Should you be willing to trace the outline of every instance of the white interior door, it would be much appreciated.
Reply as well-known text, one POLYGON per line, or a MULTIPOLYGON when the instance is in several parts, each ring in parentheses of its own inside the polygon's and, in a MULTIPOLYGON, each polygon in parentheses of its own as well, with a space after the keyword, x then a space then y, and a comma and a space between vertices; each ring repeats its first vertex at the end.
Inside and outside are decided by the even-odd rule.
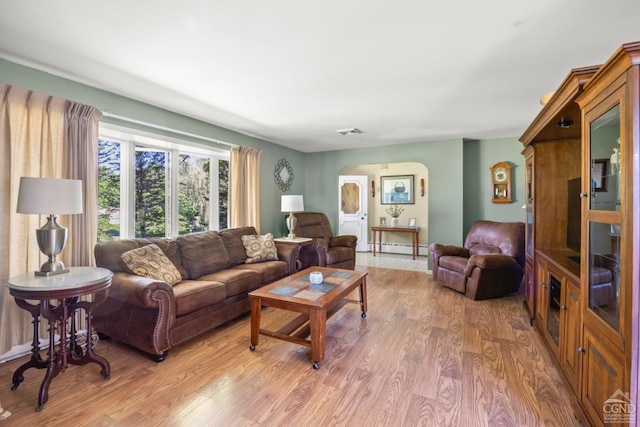
POLYGON ((357 242, 356 251, 365 252, 368 250, 368 229, 367 210, 368 206, 367 189, 368 176, 345 176, 339 176, 339 235, 353 235, 357 236, 357 242))

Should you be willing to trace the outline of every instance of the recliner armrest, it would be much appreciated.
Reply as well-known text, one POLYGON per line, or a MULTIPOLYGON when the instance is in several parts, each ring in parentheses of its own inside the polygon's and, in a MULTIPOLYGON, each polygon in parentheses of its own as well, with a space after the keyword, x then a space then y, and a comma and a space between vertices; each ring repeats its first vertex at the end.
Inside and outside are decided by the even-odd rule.
POLYGON ((338 235, 340 236, 335 236, 330 239, 328 243, 328 247, 347 247, 355 249, 357 242, 357 237, 353 235, 338 235))
POLYGON ((502 269, 514 267, 518 267, 519 265, 516 259, 508 255, 496 254, 489 254, 485 255, 472 255, 467 262, 463 273, 467 276, 471 275, 473 268, 476 267, 487 270, 502 269))
POLYGON ((429 248, 431 253, 434 260, 435 261, 442 256, 452 256, 469 257, 469 253, 468 249, 462 247, 450 245, 444 245, 436 243, 432 243, 429 248))
POLYGON ((329 247, 328 241, 326 239, 322 238, 313 238, 313 246, 316 251, 323 251, 325 254, 328 249, 329 247))

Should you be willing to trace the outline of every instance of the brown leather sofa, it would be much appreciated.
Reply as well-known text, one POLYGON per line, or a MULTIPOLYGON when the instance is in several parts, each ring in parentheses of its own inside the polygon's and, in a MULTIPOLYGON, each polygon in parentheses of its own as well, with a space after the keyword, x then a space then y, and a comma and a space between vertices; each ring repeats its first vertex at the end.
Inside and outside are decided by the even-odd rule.
POLYGON ((477 221, 472 227, 466 237, 464 247, 445 245, 435 243, 430 245, 433 278, 443 285, 463 293, 471 299, 478 300, 506 296, 518 291, 523 277, 524 269, 524 240, 525 228, 523 222, 513 222, 505 223, 489 221, 477 221))
POLYGON ((325 213, 305 212, 295 213, 297 220, 296 228, 293 231, 297 237, 302 237, 313 238, 313 245, 305 246, 302 247, 299 254, 303 269, 312 266, 323 266, 335 268, 349 269, 353 270, 355 267, 357 237, 352 235, 333 236, 331 225, 325 213))
POLYGON ((277 246, 278 260, 246 264, 247 255, 242 240, 242 235, 257 235, 253 226, 219 231, 212 231, 182 236, 175 239, 153 238, 144 238, 110 241, 97 244, 95 248, 96 265, 113 271, 112 285, 108 290, 107 300, 93 308, 93 325, 99 333, 128 344, 150 354, 154 361, 163 361, 169 349, 217 326, 250 311, 249 292, 288 275, 295 270, 298 249, 291 246, 277 246), (129 273, 121 257, 124 252, 155 243, 179 271, 182 281, 172 286, 164 281, 136 275, 129 273))

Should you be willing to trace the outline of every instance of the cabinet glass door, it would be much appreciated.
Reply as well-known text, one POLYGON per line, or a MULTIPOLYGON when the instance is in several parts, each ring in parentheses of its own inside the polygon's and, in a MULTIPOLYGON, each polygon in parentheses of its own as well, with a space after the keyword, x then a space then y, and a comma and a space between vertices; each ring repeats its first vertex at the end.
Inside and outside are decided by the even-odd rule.
POLYGON ((560 326, 560 313, 561 303, 562 281, 550 273, 549 278, 549 291, 547 329, 550 336, 558 347, 559 346, 560 326))
POLYGON ((533 234, 534 215, 533 208, 533 163, 531 159, 527 159, 526 166, 526 174, 525 178, 526 182, 526 200, 525 204, 526 210, 526 253, 527 257, 532 258, 534 249, 533 234))
POLYGON ((590 123, 589 134, 590 190, 589 194, 587 263, 589 283, 588 292, 588 308, 616 331, 620 333, 621 323, 621 295, 620 262, 622 217, 621 212, 622 192, 620 187, 621 155, 620 139, 621 135, 620 104, 616 103, 599 115, 590 123))
POLYGON ((617 226, 613 224, 594 222, 590 222, 589 257, 589 308, 614 329, 620 332, 620 270, 619 266, 620 254, 620 239, 616 231, 617 226))

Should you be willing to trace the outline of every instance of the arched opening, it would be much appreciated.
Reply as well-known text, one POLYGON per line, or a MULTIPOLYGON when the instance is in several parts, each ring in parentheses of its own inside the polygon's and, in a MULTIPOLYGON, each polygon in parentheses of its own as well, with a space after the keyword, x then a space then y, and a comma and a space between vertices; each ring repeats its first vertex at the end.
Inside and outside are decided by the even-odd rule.
MULTIPOLYGON (((415 225, 420 227, 418 255, 428 255, 428 183, 429 179, 427 167, 423 164, 415 162, 399 162, 393 163, 358 165, 347 166, 340 171, 340 175, 360 175, 367 176, 368 187, 368 205, 367 214, 369 227, 380 224, 383 219, 386 224, 391 224, 391 215, 386 211, 394 205, 393 199, 383 194, 382 182, 383 178, 387 181, 390 177, 392 182, 394 177, 412 177, 413 191, 411 199, 414 203, 408 203, 402 198, 396 205, 404 210, 398 218, 399 225, 408 225, 411 220, 415 220, 415 225)), ((411 235, 407 233, 384 232, 382 236, 382 252, 412 255, 411 235)), ((368 238, 367 247, 369 251, 373 250, 371 233, 367 233, 368 238)))

